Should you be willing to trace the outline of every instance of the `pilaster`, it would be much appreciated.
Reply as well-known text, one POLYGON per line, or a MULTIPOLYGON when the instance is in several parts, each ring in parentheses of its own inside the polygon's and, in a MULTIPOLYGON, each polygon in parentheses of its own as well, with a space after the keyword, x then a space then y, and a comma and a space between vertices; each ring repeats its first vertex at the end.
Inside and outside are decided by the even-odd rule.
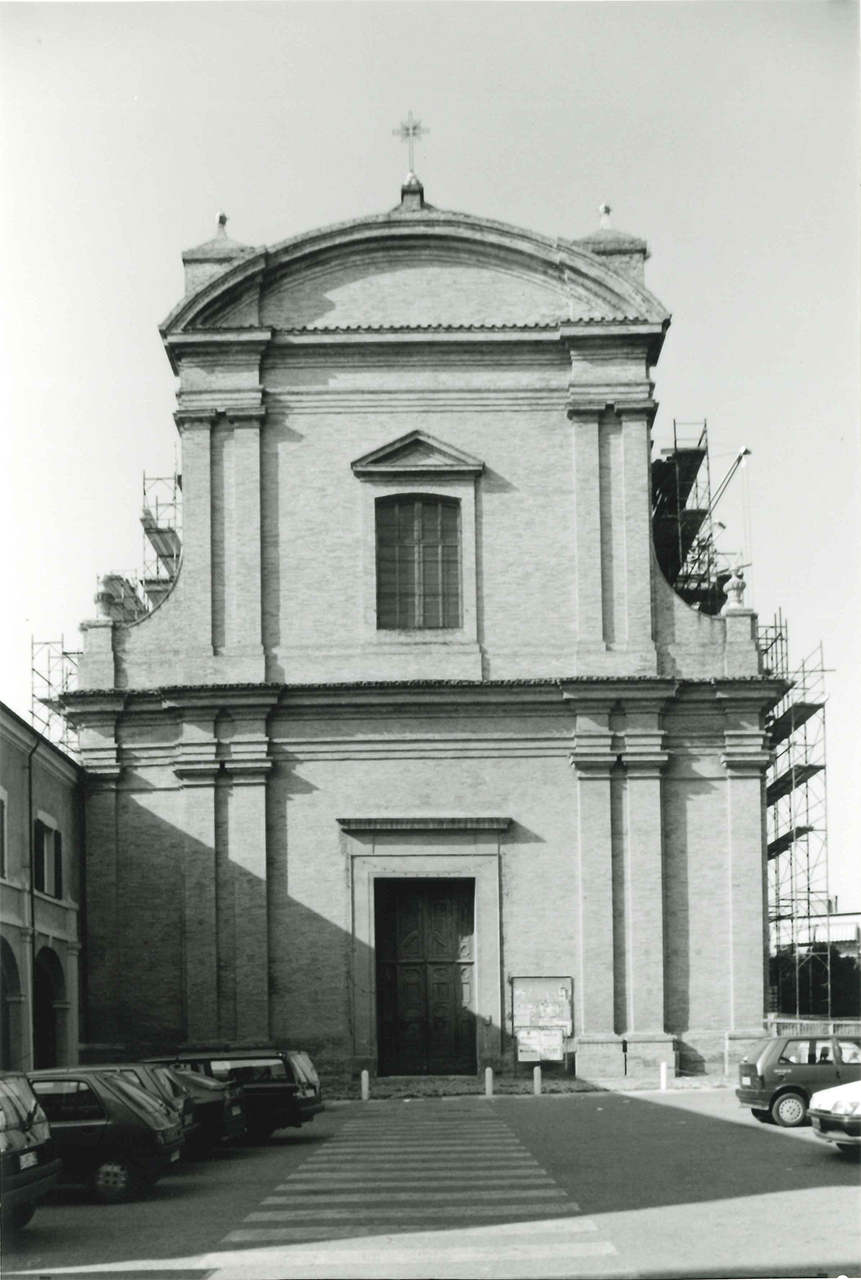
POLYGON ((215 1039, 218 1033, 215 833, 215 785, 219 766, 214 763, 185 763, 174 770, 184 789, 183 820, 185 841, 183 867, 183 989, 186 1036, 189 1043, 200 1043, 215 1039))
POLYGON ((720 760, 726 771, 726 834, 729 917, 728 1030, 742 1036, 753 1034, 762 1027, 767 946, 765 905, 766 897, 765 807, 764 802, 765 773, 771 760, 766 734, 759 725, 761 703, 719 694, 726 714, 725 750, 720 760))
POLYGON ((660 1062, 673 1063, 673 1039, 664 1032, 664 937, 662 775, 670 756, 663 748, 660 705, 626 707, 625 748, 622 758, 626 776, 625 921, 627 1070, 632 1076, 655 1070, 660 1062))
POLYGON ((87 966, 88 1040, 97 1043, 116 1042, 121 1024, 121 1006, 122 938, 119 926, 119 898, 121 891, 118 873, 118 787, 120 768, 102 763, 98 773, 88 769, 86 776, 86 840, 83 871, 86 888, 87 920, 87 966))
POLYGON ((266 1041, 269 1036, 269 1001, 268 908, 266 846, 266 783, 272 762, 266 759, 234 758, 224 762, 229 790, 228 809, 228 844, 234 891, 234 917, 237 926, 235 940, 236 1031, 238 1041, 266 1041))
POLYGON ((622 424, 622 474, 624 525, 624 568, 626 615, 626 646, 630 649, 655 653, 651 573, 652 521, 651 504, 650 432, 655 410, 654 401, 634 406, 619 405, 615 411, 622 424))
POLYGON ((577 706, 574 748, 569 758, 576 772, 578 815, 579 912, 579 961, 575 1000, 579 1015, 576 1027, 576 1073, 581 1076, 622 1075, 624 1071, 621 1039, 614 1033, 614 985, 612 955, 613 933, 611 772, 618 761, 612 742, 607 703, 577 706))
POLYGON ((69 941, 66 945, 66 954, 67 962, 65 968, 66 987, 69 1008, 67 1046, 67 1065, 76 1065, 79 1060, 80 1027, 79 960, 81 949, 80 943, 69 941))
POLYGON ((181 723, 180 739, 177 745, 175 773, 183 789, 183 941, 182 956, 184 1009, 187 1040, 192 1043, 215 1039, 218 1032, 216 883, 216 815, 215 792, 219 768, 214 730, 215 710, 208 708, 194 711, 187 709, 181 723))
POLYGON ((207 410, 180 410, 174 414, 182 441, 183 497, 183 547, 182 578, 184 597, 184 627, 189 649, 211 656, 213 651, 212 582, 212 465, 211 432, 215 414, 207 410))
POLYGON ((600 409, 569 407, 568 416, 573 425, 574 503, 576 605, 576 652, 586 654, 605 651, 603 620, 603 604, 599 443, 600 409))
POLYGON ((265 411, 262 407, 228 408, 227 417, 233 429, 234 491, 234 522, 232 627, 231 634, 233 642, 227 649, 227 653, 243 658, 243 678, 249 680, 264 679, 262 631, 261 530, 261 464, 260 455, 261 429, 265 411))

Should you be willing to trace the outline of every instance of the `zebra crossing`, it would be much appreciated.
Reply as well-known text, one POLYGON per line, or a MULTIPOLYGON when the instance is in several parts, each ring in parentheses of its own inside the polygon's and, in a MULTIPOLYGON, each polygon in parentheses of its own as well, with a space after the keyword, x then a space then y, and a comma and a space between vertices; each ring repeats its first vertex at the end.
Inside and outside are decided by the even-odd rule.
POLYGON ((287 1278, 346 1277, 371 1280, 375 1277, 577 1277, 621 1274, 617 1251, 524 1145, 492 1108, 468 1111, 448 1105, 421 1104, 407 1111, 389 1106, 370 1109, 347 1121, 338 1133, 281 1183, 221 1243, 210 1263, 218 1280, 274 1275, 287 1278))

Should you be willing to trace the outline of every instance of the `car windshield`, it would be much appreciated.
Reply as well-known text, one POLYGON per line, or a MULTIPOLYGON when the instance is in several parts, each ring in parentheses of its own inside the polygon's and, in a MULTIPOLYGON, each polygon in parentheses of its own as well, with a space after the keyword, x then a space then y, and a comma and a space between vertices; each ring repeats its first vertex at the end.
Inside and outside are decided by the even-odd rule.
POLYGON ((245 1083, 254 1083, 264 1081, 289 1078, 285 1063, 279 1058, 262 1057, 258 1059, 235 1059, 213 1060, 211 1064, 214 1077, 221 1080, 233 1079, 245 1083))
POLYGON ((2 1128, 20 1128, 33 1114, 33 1109, 38 1106, 38 1101, 27 1079, 23 1076, 8 1076, 0 1080, 0 1114, 2 1114, 2 1128))
POLYGON ((315 1083, 310 1074, 306 1064, 298 1054, 291 1054, 290 1059, 291 1064, 295 1076, 299 1082, 314 1086, 315 1083))
POLYGON ((198 1072, 183 1068, 183 1069, 174 1069, 176 1075, 181 1081, 184 1087, 188 1084, 192 1088, 198 1088, 218 1092, 223 1092, 225 1088, 225 1083, 210 1078, 198 1072))
POLYGON ((154 1076, 160 1081, 172 1098, 181 1101, 188 1097, 188 1091, 179 1077, 168 1067, 154 1067, 153 1072, 154 1076))
POLYGON ((308 1054, 304 1051, 299 1051, 291 1055, 291 1059, 300 1063, 305 1074, 310 1080, 315 1087, 319 1085, 319 1076, 308 1054))
POLYGON ((119 1074, 111 1074, 104 1077, 105 1083, 120 1096, 123 1101, 130 1103, 137 1110, 146 1114, 148 1118, 157 1120, 160 1126, 165 1123, 167 1112, 166 1106, 153 1098, 141 1088, 119 1074))

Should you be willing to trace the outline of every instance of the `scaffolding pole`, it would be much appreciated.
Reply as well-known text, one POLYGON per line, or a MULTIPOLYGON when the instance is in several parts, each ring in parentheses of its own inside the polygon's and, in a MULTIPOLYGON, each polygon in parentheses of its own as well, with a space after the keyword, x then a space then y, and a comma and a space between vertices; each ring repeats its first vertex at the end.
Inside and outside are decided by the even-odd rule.
POLYGON ((799 1016, 831 1016, 831 905, 828 876, 825 665, 822 643, 795 668, 790 661, 788 626, 780 611, 771 623, 759 627, 759 640, 764 666, 774 675, 792 683, 788 692, 772 711, 768 722, 774 758, 766 779, 770 956, 789 959, 789 965, 778 965, 771 1000, 773 1014, 793 1013, 799 1016), (814 1001, 826 1006, 815 1010, 814 1001))
POLYGON ((32 726, 46 738, 74 757, 78 754, 78 733, 62 713, 60 698, 76 685, 77 673, 81 652, 67 650, 62 635, 58 640, 38 641, 31 635, 31 698, 30 717, 32 726))

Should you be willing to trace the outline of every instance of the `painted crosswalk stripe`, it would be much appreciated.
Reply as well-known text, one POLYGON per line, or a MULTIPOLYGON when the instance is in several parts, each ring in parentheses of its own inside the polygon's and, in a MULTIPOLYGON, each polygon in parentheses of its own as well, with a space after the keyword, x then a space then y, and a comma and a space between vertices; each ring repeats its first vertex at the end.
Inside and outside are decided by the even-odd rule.
MULTIPOLYGON (((291 1227, 239 1228, 225 1237, 225 1242, 245 1242, 252 1241, 289 1242, 329 1240, 344 1240, 344 1227, 327 1227, 289 1226, 291 1227)), ((539 1245, 534 1241, 528 1245, 506 1244, 506 1256, 535 1257, 539 1245)), ((589 1219, 574 1219, 565 1233, 586 1234, 598 1231, 596 1223, 589 1219)), ((350 1229, 350 1236, 360 1237, 380 1234, 379 1225, 358 1224, 350 1229)), ((543 1242, 543 1248, 569 1249, 574 1242, 568 1243, 567 1239, 554 1245, 552 1240, 543 1242)), ((439 1246, 448 1259, 452 1253, 466 1252, 462 1248, 451 1251, 436 1237, 433 1245, 439 1246)), ((473 1256, 480 1255, 487 1259, 487 1245, 467 1251, 473 1256)), ((612 1245, 608 1250, 605 1245, 604 1252, 616 1252, 612 1245)), ((494 1231, 501 1229, 501 1223, 494 1231)))
MULTIPOLYGON (((475 1178, 452 1175, 435 1175, 430 1178, 407 1177, 375 1178, 372 1184, 376 1192, 390 1189, 441 1188, 453 1193, 458 1193, 473 1188, 476 1184, 475 1178)), ((317 1176, 306 1175, 301 1182, 276 1185, 274 1191, 288 1191, 349 1190, 368 1185, 368 1178, 363 1174, 348 1175, 344 1174, 334 1175, 322 1174, 317 1176)), ((555 1181, 548 1175, 540 1172, 527 1171, 512 1175, 486 1174, 481 1177, 481 1186, 503 1189, 510 1186, 534 1187, 545 1185, 555 1185, 555 1181)))
MULTIPOLYGON (((266 1197, 261 1203, 265 1205, 292 1205, 303 1199, 315 1204, 326 1203, 380 1203, 380 1192, 346 1193, 318 1191, 313 1193, 301 1192, 296 1188, 290 1188, 295 1194, 288 1197, 266 1197)), ((537 1189, 518 1188, 509 1190, 489 1189, 478 1189, 465 1193, 470 1201, 526 1199, 548 1199, 566 1197, 566 1192, 557 1186, 537 1189)), ((440 1200, 450 1202, 452 1192, 423 1190, 408 1192, 385 1192, 385 1203, 419 1201, 424 1202, 440 1200)))
POLYGON ((400 1117, 382 1124, 379 1115, 352 1120, 275 1187, 223 1242, 225 1253, 209 1256, 222 1280, 251 1280, 266 1272, 266 1258, 273 1262, 273 1271, 310 1280, 334 1277, 369 1280, 386 1275, 408 1278, 438 1274, 437 1262, 446 1275, 513 1280, 526 1272, 552 1277, 605 1275, 617 1251, 611 1242, 597 1238, 596 1222, 581 1216, 579 1207, 502 1120, 493 1115, 474 1122, 400 1117))
POLYGON ((366 1205, 359 1210, 353 1207, 323 1207, 311 1205, 283 1210, 257 1211, 245 1217, 244 1222, 275 1221, 291 1222, 301 1219, 326 1220, 342 1220, 353 1219, 359 1212, 363 1221, 368 1221, 372 1216, 383 1223, 403 1220, 469 1218, 488 1216, 500 1217, 515 1214, 520 1217, 536 1215, 546 1216, 563 1208, 573 1210, 573 1206, 559 1204, 545 1205, 513 1203, 492 1205, 480 1204, 450 1204, 434 1206, 416 1205, 408 1207, 389 1207, 387 1201, 379 1204, 376 1211, 366 1205))

